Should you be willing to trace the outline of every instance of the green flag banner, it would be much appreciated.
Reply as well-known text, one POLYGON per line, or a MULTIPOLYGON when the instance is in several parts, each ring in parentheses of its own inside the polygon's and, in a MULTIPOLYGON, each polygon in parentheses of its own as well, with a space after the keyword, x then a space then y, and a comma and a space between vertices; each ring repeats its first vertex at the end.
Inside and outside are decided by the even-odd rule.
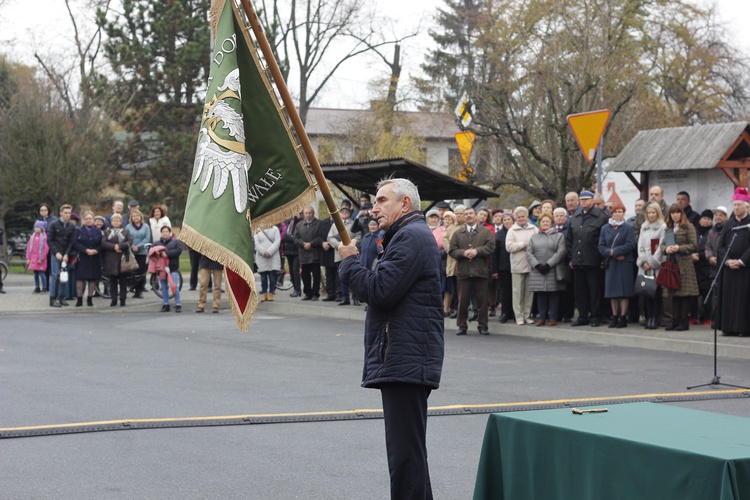
POLYGON ((233 0, 213 2, 212 13, 214 20, 214 45, 206 98, 201 124, 182 231, 180 237, 188 246, 225 266, 226 289, 239 329, 246 333, 257 305, 257 296, 253 271, 252 235, 298 213, 315 199, 315 189, 290 127, 288 119, 264 70, 255 47, 248 34, 249 27, 233 0))

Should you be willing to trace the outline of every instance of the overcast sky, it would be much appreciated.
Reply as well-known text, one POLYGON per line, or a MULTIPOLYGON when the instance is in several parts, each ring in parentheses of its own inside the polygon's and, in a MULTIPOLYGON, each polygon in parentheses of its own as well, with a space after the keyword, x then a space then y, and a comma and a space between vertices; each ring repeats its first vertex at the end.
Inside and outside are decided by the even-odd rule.
MULTIPOLYGON (((53 60, 70 52, 73 31, 62 0, 38 0, 32 3, 27 0, 0 0, 0 52, 10 54, 12 60, 32 65, 37 64, 32 55, 37 51, 53 60), (33 4, 33 12, 29 7, 33 4)), ((402 59, 404 67, 402 78, 408 82, 409 75, 418 75, 424 53, 430 46, 430 39, 426 30, 433 25, 433 16, 438 6, 444 5, 442 0, 371 0, 382 10, 399 19, 394 30, 397 34, 402 35, 421 26, 421 36, 406 41, 403 45, 402 59)), ((362 108, 367 106, 369 95, 368 84, 373 78, 387 76, 387 68, 381 60, 370 57, 343 65, 326 89, 325 94, 315 103, 316 107, 362 108)), ((738 45, 750 55, 750 0, 716 0, 720 15, 738 45)), ((293 74, 288 85, 293 93, 296 86, 293 74)))

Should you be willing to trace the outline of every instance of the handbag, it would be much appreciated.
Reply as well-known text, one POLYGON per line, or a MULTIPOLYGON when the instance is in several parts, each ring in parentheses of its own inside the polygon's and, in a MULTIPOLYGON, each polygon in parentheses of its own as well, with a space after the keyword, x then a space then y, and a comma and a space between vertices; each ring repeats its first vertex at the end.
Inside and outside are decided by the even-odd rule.
POLYGON ((610 255, 608 255, 603 259, 602 264, 603 269, 607 269, 609 266, 610 261, 612 257, 611 253, 618 238, 621 233, 617 233, 614 238, 610 248, 610 255))
POLYGON ((656 278, 656 284, 663 287, 674 290, 679 289, 681 285, 679 265, 675 261, 674 257, 669 256, 667 260, 663 262, 656 278))
POLYGON ((636 279, 635 284, 635 295, 639 295, 644 297, 653 298, 656 296, 657 286, 655 277, 652 275, 641 273, 639 273, 636 279))
POLYGON ((132 252, 128 249, 122 253, 121 260, 120 273, 131 273, 135 272, 140 268, 132 252))

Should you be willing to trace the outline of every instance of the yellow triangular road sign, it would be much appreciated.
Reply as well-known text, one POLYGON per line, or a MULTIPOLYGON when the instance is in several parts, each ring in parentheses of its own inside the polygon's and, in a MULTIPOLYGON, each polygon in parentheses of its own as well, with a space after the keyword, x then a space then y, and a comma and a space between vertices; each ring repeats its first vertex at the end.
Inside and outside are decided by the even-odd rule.
POLYGON ((567 120, 569 125, 587 162, 591 163, 594 159, 602 137, 610 116, 610 110, 605 109, 596 111, 568 115, 567 120))
POLYGON ((455 134, 455 138, 464 166, 468 165, 476 135, 474 132, 468 131, 463 132, 459 132, 455 134))

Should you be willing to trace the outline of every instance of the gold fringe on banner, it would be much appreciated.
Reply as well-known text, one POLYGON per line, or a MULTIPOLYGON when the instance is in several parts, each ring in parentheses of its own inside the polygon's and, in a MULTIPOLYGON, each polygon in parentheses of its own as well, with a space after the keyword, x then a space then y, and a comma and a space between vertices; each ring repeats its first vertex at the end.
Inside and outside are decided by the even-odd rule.
POLYGON ((223 11, 225 4, 225 0, 213 0, 210 8, 208 16, 212 34, 212 39, 215 40, 216 34, 218 27, 219 20, 223 11))
POLYGON ((251 292, 243 314, 240 305, 232 292, 225 275, 226 288, 235 319, 241 332, 246 333, 249 327, 253 315, 257 309, 258 299, 255 283, 255 278, 250 265, 242 259, 219 244, 203 235, 188 225, 183 223, 180 235, 180 240, 199 253, 204 255, 210 259, 219 262, 237 274, 249 284, 251 292))

